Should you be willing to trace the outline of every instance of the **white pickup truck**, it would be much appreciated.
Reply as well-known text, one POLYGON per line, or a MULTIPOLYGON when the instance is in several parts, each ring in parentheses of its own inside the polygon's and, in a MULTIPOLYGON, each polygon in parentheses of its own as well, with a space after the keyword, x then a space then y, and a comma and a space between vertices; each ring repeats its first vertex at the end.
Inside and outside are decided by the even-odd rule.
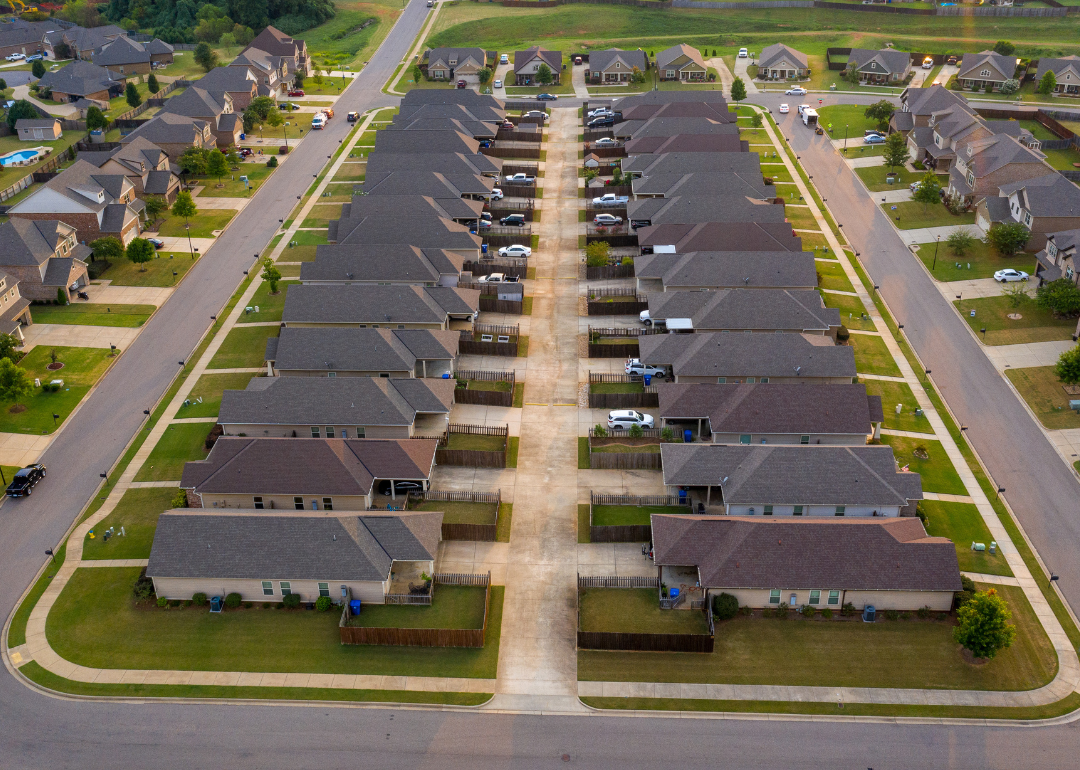
POLYGON ((609 193, 592 199, 592 204, 595 206, 618 207, 627 205, 629 199, 628 196, 619 196, 609 193))
POLYGON ((478 283, 484 284, 507 283, 519 283, 519 278, 515 276, 511 276, 509 277, 501 273, 492 273, 487 275, 483 276, 478 279, 478 283))
POLYGON ((535 177, 522 173, 515 173, 504 178, 504 184, 515 185, 531 185, 535 183, 535 177))

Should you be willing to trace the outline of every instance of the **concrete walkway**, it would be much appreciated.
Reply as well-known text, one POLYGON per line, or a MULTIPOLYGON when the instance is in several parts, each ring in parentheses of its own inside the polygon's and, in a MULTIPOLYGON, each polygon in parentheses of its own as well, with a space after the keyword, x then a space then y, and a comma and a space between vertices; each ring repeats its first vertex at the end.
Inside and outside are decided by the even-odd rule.
POLYGON ((109 349, 110 345, 116 345, 118 349, 125 349, 140 332, 140 328, 95 326, 66 324, 35 324, 22 328, 25 340, 23 349, 28 352, 38 345, 55 346, 90 347, 109 349))
MULTIPOLYGON (((959 229, 965 229, 976 238, 982 240, 987 233, 975 224, 964 224, 962 225, 952 225, 936 227, 911 229, 907 230, 896 229, 905 244, 909 245, 933 243, 939 235, 943 241, 959 229)), ((880 202, 879 196, 875 201, 880 202)), ((870 195, 877 195, 875 192, 870 195)))

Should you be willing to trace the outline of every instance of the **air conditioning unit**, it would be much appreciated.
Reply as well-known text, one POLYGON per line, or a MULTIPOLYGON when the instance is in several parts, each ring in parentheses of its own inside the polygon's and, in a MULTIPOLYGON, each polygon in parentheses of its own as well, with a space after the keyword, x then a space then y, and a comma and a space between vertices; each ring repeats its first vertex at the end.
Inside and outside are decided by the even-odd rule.
POLYGON ((876 608, 872 605, 865 605, 862 616, 863 622, 868 623, 873 623, 876 619, 876 608))

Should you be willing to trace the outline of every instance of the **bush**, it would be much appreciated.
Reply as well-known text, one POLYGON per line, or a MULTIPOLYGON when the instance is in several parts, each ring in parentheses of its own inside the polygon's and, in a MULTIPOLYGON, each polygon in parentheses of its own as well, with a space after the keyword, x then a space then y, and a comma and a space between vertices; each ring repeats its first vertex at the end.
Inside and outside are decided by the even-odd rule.
POLYGON ((299 607, 301 603, 301 598, 299 594, 289 594, 283 597, 282 604, 285 608, 292 609, 300 608, 299 607))
POLYGON ((887 620, 891 621, 895 621, 899 619, 900 613, 895 610, 885 610, 884 614, 887 620))
POLYGON ((1059 316, 1071 316, 1080 312, 1080 289, 1067 278, 1060 278, 1041 285, 1036 291, 1035 301, 1039 307, 1049 310, 1059 316))
POLYGON ((278 160, 276 156, 271 156, 265 165, 270 168, 276 168, 278 165, 278 160))
POLYGON ((1063 352, 1059 357, 1054 369, 1054 373, 1062 383, 1069 384, 1075 384, 1080 383, 1080 347, 1075 347, 1063 352))
POLYGON ((670 427, 666 427, 661 430, 661 440, 665 442, 672 442, 674 439, 674 430, 670 427))
POLYGON ((163 597, 159 597, 156 602, 157 606, 160 608, 165 608, 168 604, 168 600, 163 597))
POLYGON ((145 575, 145 570, 143 570, 133 587, 133 593, 136 601, 140 601, 150 599, 154 594, 154 585, 153 580, 145 575))
POLYGON ((240 606, 242 599, 241 594, 233 592, 227 595, 224 600, 224 606, 231 609, 234 609, 240 606))
POLYGON ((182 606, 182 600, 168 600, 168 606, 172 608, 177 608, 182 606))
POLYGON ((601 438, 605 437, 608 435, 605 427, 601 424, 597 424, 593 429, 594 437, 601 438))
POLYGON ((787 603, 782 602, 774 609, 774 617, 781 618, 781 619, 786 618, 788 613, 789 607, 787 603))
POLYGON ((606 241, 596 241, 587 245, 586 250, 586 265, 595 267, 604 266, 609 265, 610 246, 606 241))
POLYGON ((208 603, 208 599, 206 594, 202 592, 196 592, 192 597, 192 603, 196 606, 204 606, 208 603))
POLYGON ((929 606, 924 606, 917 610, 916 613, 917 617, 924 620, 928 619, 932 616, 932 611, 929 606))
POLYGON ((320 596, 315 603, 316 610, 320 612, 326 612, 332 607, 332 600, 327 596, 320 596))
POLYGON ((850 333, 846 326, 840 325, 837 331, 837 342, 844 342, 850 339, 850 333))
POLYGON ((826 607, 821 610, 821 616, 825 619, 831 619, 833 615, 833 609, 826 607))
POLYGON ((815 616, 816 612, 816 608, 811 605, 804 605, 801 611, 804 617, 811 618, 815 616))
POLYGON ((972 592, 976 591, 976 587, 974 581, 970 578, 964 575, 961 575, 962 590, 972 592))
POLYGON ((714 620, 727 620, 735 617, 739 610, 737 598, 730 594, 726 593, 722 593, 713 597, 712 604, 712 609, 714 620))
POLYGON ((65 306, 69 303, 69 298, 65 287, 57 287, 57 297, 56 301, 58 305, 65 306))
POLYGON ((752 616, 753 612, 752 608, 748 606, 740 607, 739 612, 742 615, 747 617, 752 616))
POLYGON ((634 424, 628 431, 628 436, 631 438, 641 438, 643 435, 643 430, 640 425, 634 424))
POLYGON ((844 604, 841 609, 841 614, 844 616, 850 616, 858 613, 857 611, 852 603, 849 602, 844 604))
POLYGON ((178 489, 171 502, 171 508, 184 508, 188 507, 187 496, 185 490, 181 489, 178 489))

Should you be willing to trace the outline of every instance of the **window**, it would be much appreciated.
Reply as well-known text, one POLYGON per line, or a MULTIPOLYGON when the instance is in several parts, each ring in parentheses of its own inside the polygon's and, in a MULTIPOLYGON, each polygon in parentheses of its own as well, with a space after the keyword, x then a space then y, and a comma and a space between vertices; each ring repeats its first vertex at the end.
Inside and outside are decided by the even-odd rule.
POLYGON ((328 378, 336 378, 337 376, 336 372, 328 372, 328 378))
POLYGON ((259 496, 255 496, 253 499, 253 507, 256 509, 264 509, 263 497, 259 496))
POLYGON ((808 605, 818 605, 820 602, 820 590, 811 590, 809 595, 808 605))
POLYGON ((325 434, 326 438, 330 439, 335 438, 335 428, 332 426, 327 426, 325 429, 325 434))
POLYGON ((835 507, 835 516, 844 516, 845 514, 846 506, 840 505, 835 507))
POLYGON ((1024 220, 1026 225, 1030 226, 1031 224, 1031 217, 1030 213, 1025 213, 1025 215, 1024 220))
POLYGON ((769 378, 767 377, 762 377, 760 380, 760 382, 765 384, 769 383, 769 378))
POLYGON ((726 377, 718 377, 717 379, 717 383, 720 384, 724 384, 728 381, 726 377))
POLYGON ((804 445, 808 445, 810 437, 808 435, 804 435, 800 437, 800 444, 804 445))
POLYGON ((279 585, 282 597, 292 594, 290 581, 280 581, 279 585))
POLYGON ((364 438, 366 431, 364 427, 358 426, 354 428, 354 434, 356 438, 364 438))
POLYGON ((298 496, 293 498, 294 508, 296 510, 304 510, 304 502, 303 498, 298 496))
POLYGON ((779 605, 780 601, 780 596, 781 592, 780 589, 772 589, 770 592, 770 596, 769 603, 775 605, 779 605))
POLYGON ((837 590, 830 590, 829 592, 827 601, 828 605, 838 605, 840 597, 839 598, 840 592, 837 590))
POLYGON ((751 435, 747 434, 741 434, 740 437, 740 444, 744 444, 747 445, 751 443, 751 435))
POLYGON ((797 505, 793 507, 793 516, 803 516, 803 505, 797 505))
POLYGON ((763 509, 763 515, 769 516, 773 515, 773 505, 765 505, 763 509))
POLYGON ((319 597, 329 597, 330 595, 329 585, 328 582, 319 582, 318 585, 319 597))
POLYGON ((310 429, 312 438, 320 438, 320 428, 316 426, 312 426, 310 429))
POLYGON ((747 377, 746 379, 746 383, 751 384, 755 383, 756 379, 755 377, 747 377))
POLYGON ((333 502, 331 497, 322 497, 323 510, 328 511, 333 511, 333 502))
POLYGON ((379 376, 381 378, 389 378, 391 374, 387 373, 380 373, 379 376))
POLYGON ((669 79, 674 78, 675 76, 675 70, 666 70, 665 73, 665 77, 669 79))
POLYGON ((989 69, 984 69, 980 71, 980 76, 983 77, 988 77, 992 74, 991 73, 989 69))
POLYGON ((273 585, 272 581, 262 581, 262 590, 264 596, 273 596, 274 594, 273 585))

